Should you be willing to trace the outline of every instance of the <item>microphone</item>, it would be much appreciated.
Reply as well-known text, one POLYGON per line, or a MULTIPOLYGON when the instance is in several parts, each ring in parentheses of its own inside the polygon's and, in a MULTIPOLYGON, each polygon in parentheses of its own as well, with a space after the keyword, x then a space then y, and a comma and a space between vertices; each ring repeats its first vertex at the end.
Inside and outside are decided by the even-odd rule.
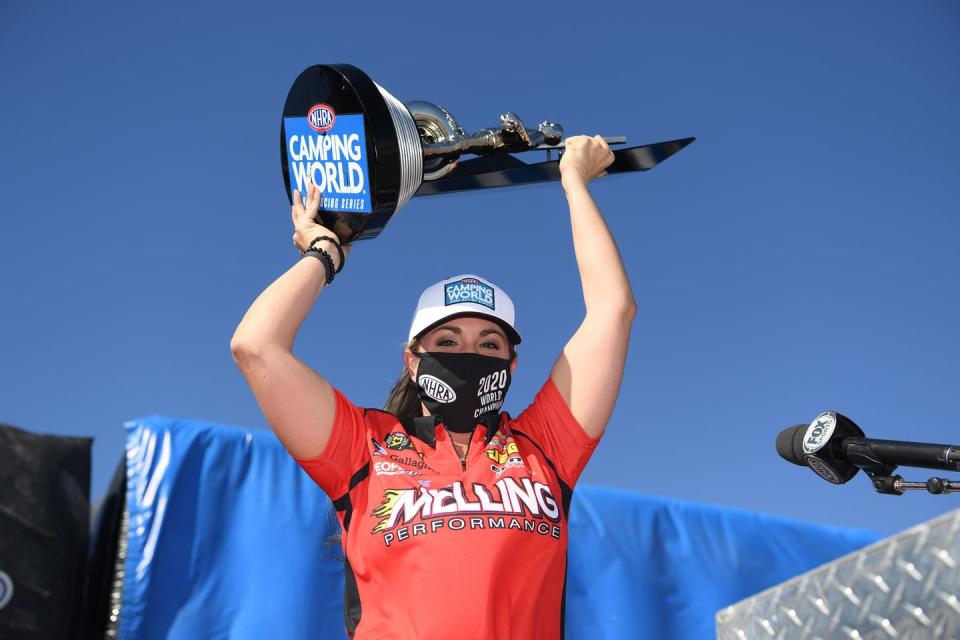
POLYGON ((837 412, 823 412, 808 425, 799 424, 781 431, 776 440, 777 453, 787 461, 802 466, 808 466, 822 478, 834 484, 841 484, 849 481, 861 468, 873 478, 875 488, 880 491, 890 476, 897 466, 919 467, 960 472, 960 446, 865 438, 861 428, 849 418, 837 412))

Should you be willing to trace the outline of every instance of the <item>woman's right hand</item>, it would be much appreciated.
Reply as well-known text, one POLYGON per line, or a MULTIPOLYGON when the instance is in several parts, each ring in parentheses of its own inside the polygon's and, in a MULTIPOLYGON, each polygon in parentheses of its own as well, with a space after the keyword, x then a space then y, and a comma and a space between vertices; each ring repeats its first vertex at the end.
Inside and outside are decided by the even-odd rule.
MULTIPOLYGON (((294 228, 293 241, 295 245, 301 252, 305 251, 312 241, 318 237, 323 236, 339 239, 333 231, 315 222, 318 211, 321 196, 319 191, 312 182, 308 187, 306 204, 304 203, 299 191, 295 190, 293 194, 293 204, 291 208, 291 215, 294 228)), ((339 254, 333 246, 326 249, 334 263, 334 269, 339 270, 339 254)), ((349 253, 350 245, 341 245, 345 257, 349 253)), ((329 244, 333 241, 324 241, 329 244)))
POLYGON ((615 158, 606 141, 600 135, 592 136, 579 135, 568 138, 565 142, 565 149, 559 165, 562 183, 566 185, 570 180, 585 185, 594 179, 606 176, 606 170, 615 158))

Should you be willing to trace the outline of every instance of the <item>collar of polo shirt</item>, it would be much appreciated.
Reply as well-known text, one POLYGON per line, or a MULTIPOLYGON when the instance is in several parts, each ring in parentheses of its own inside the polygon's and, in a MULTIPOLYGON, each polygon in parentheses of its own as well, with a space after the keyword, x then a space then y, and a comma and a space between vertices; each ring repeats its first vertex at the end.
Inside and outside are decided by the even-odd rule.
MULTIPOLYGON (((440 417, 435 415, 427 415, 404 420, 400 422, 408 434, 416 437, 431 447, 436 447, 435 434, 435 427, 441 423, 440 417)), ((500 427, 500 414, 493 412, 484 413, 477 422, 485 428, 485 442, 489 443, 500 427)))

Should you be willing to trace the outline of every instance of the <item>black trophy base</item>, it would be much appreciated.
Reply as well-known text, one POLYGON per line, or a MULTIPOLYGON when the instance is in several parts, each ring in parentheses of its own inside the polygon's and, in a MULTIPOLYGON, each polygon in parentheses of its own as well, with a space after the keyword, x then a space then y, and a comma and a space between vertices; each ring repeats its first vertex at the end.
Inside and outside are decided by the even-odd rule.
MULTIPOLYGON (((446 177, 423 183, 414 196, 438 195, 470 190, 514 186, 560 180, 559 160, 549 160, 537 163, 527 163, 510 154, 484 156, 462 162, 446 177)), ((681 139, 622 149, 614 151, 615 160, 607 169, 608 174, 613 174, 649 170, 692 143, 696 138, 691 137, 681 139)))

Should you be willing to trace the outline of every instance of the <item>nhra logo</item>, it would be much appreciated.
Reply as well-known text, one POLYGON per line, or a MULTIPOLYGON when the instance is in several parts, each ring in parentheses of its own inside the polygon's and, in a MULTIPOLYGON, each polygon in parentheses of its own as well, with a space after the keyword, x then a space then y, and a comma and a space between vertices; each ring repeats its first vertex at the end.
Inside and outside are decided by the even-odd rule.
POLYGON ((494 294, 493 288, 475 278, 464 278, 464 279, 446 284, 445 287, 445 306, 462 303, 475 303, 490 308, 491 310, 495 309, 494 294))
POLYGON ((423 374, 418 379, 418 384, 426 396, 440 403, 450 403, 456 400, 456 394, 450 386, 441 380, 429 374, 423 374))
POLYGON ((335 125, 336 115, 332 108, 325 104, 317 104, 310 109, 307 115, 307 120, 311 128, 318 132, 324 132, 328 131, 335 125))

